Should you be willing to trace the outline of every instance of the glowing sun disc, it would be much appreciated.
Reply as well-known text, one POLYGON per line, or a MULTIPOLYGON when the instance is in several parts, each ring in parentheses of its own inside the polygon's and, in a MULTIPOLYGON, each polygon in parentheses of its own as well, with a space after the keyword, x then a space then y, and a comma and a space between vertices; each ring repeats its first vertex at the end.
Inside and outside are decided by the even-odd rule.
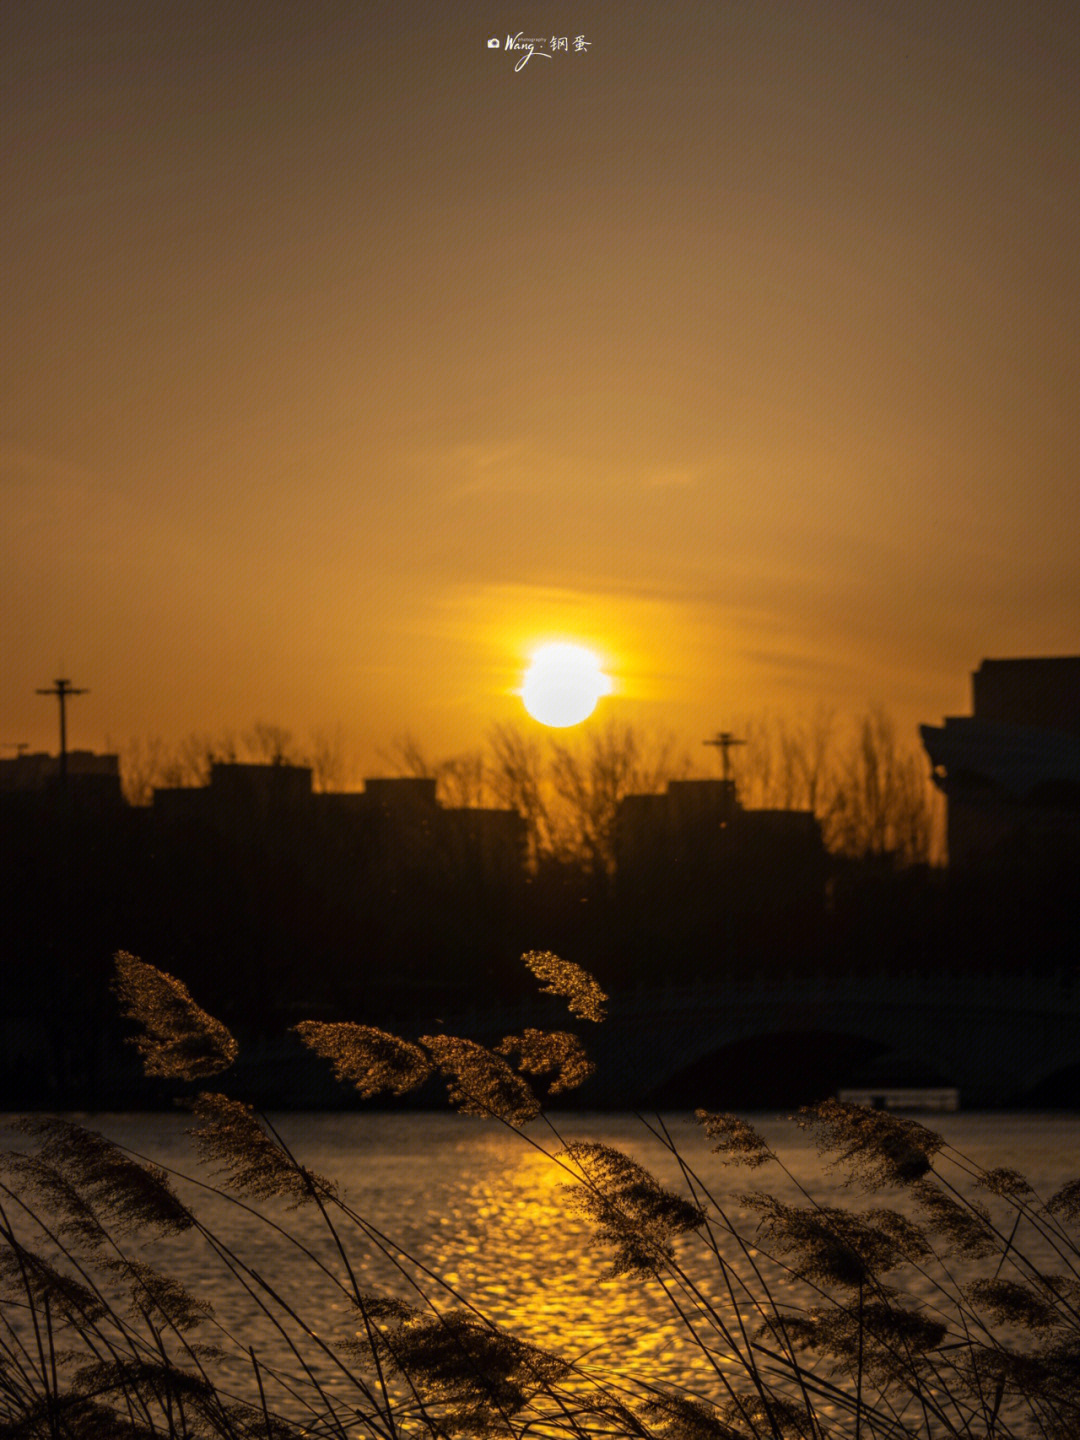
POLYGON ((547 727, 562 728, 580 723, 591 715, 601 697, 611 692, 613 682, 601 671, 599 659, 584 647, 562 643, 544 645, 536 651, 525 677, 521 697, 526 710, 536 720, 547 727))

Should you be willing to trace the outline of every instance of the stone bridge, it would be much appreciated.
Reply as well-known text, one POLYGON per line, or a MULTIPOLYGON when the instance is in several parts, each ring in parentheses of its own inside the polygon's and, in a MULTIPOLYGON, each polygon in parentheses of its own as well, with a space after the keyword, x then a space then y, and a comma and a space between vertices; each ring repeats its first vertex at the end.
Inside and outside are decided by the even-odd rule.
POLYGON ((1080 1095, 1080 984, 1068 979, 1022 975, 955 976, 944 973, 771 979, 691 987, 641 989, 612 996, 606 1021, 598 1027, 568 1020, 558 1001, 544 999, 520 1008, 458 1016, 446 1029, 490 1041, 525 1026, 577 1029, 599 1067, 580 1099, 601 1106, 661 1103, 672 1108, 700 1104, 708 1108, 751 1106, 759 1095, 762 1108, 820 1098, 845 1084, 943 1084, 957 1087, 964 1107, 1038 1103, 1050 1096, 1080 1095))

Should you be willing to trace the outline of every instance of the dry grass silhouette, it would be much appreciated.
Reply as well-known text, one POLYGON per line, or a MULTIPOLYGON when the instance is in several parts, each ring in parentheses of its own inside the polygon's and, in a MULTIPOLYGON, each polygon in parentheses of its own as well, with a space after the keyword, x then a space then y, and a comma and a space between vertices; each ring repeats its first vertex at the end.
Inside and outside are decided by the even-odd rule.
POLYGON ((203 1079, 229 1068, 236 1058, 238 1047, 228 1030, 196 1005, 182 982, 125 952, 115 955, 114 990, 124 1014, 141 1026, 142 1033, 132 1039, 142 1057, 147 1076, 187 1080, 203 1079))
MULTIPOLYGON (((796 1117, 852 1191, 851 1204, 823 1204, 798 1186, 777 1152, 741 1118, 699 1111, 704 1141, 731 1166, 776 1167, 800 1193, 794 1204, 764 1190, 716 1196, 659 1120, 646 1123, 683 1178, 680 1190, 665 1187, 628 1155, 605 1144, 561 1144, 550 1118, 522 1141, 545 1152, 561 1177, 567 1211, 588 1221, 614 1275, 655 1289, 698 1354, 697 1379, 680 1389, 645 1374, 593 1369, 496 1326, 440 1276, 401 1264, 408 1255, 349 1205, 332 1181, 304 1168, 265 1117, 228 1095, 203 1093, 193 1103, 193 1133, 216 1192, 265 1226, 265 1244, 295 1247, 338 1298, 331 1313, 304 1314, 178 1197, 169 1174, 89 1130, 62 1119, 27 1119, 21 1129, 34 1148, 3 1156, 0 1203, 0 1440, 151 1440, 263 1440, 481 1437, 672 1440, 945 1440, 1074 1440, 1080 1433, 1080 1251, 1072 1227, 1080 1217, 1080 1179, 1043 1199, 1016 1170, 978 1168, 924 1125, 828 1101, 796 1117), (224 1287, 242 1291, 259 1321, 281 1337, 290 1362, 272 1361, 138 1252, 147 1237, 166 1235, 203 1246, 224 1287), (336 1262, 330 1266, 259 1204, 305 1204, 328 1236, 336 1262), (398 1290, 372 1295, 355 1280, 360 1251, 376 1252, 396 1266, 398 1290)), ((517 1129, 543 1112, 530 1078, 550 1075, 553 1094, 584 1080, 591 1066, 577 1035, 526 1030, 490 1048, 454 1035, 405 1040, 365 1026, 304 1023, 299 1036, 361 1095, 401 1094, 439 1072, 457 1110, 517 1129)), ((235 1058, 235 1043, 178 982, 129 955, 117 956, 117 995, 143 1032, 138 1042, 148 1073, 183 1078, 222 1072, 235 1058)), ((524 963, 580 1017, 601 1020, 603 996, 585 971, 546 952, 528 954, 524 963)))
POLYGON ((530 951, 522 957, 524 963, 537 978, 545 982, 540 992, 566 998, 571 1015, 597 1023, 603 1021, 606 1014, 602 1004, 608 997, 603 993, 593 977, 579 966, 546 951, 530 951))

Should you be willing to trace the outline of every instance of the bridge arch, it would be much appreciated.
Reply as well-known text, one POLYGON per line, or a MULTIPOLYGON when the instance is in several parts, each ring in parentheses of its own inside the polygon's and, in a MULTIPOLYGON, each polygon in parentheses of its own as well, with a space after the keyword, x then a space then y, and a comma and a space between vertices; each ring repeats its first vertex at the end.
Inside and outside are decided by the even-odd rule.
MULTIPOLYGON (((790 1037, 793 1049, 842 1043, 846 1057, 870 1065, 904 1062, 919 1070, 905 1082, 957 1086, 964 1107, 1043 1103, 1080 1108, 1080 1082, 1075 1103, 1069 1097, 1075 1071, 1080 1070, 1080 979, 1069 975, 914 973, 778 977, 678 987, 628 989, 611 996, 606 1023, 590 1031, 585 1041, 599 1068, 581 1098, 588 1103, 619 1108, 682 1092, 692 1105, 713 1105, 709 1092, 688 1083, 733 1059, 761 1056, 771 1037, 790 1037), (849 1048, 857 1042, 867 1047, 861 1054, 849 1048)), ((476 1015, 458 1033, 499 1036, 532 1024, 549 1029, 552 1017, 534 1006, 476 1015)), ((871 1078, 876 1085, 902 1077, 881 1072, 871 1078)), ((836 1083, 861 1083, 858 1074, 848 1074, 836 1083)), ((739 1108, 722 1097, 717 1108, 739 1108)))
POLYGON ((634 1068, 620 1067, 622 1084, 630 1083, 642 1101, 656 1097, 668 1105, 691 1102, 709 1108, 708 1099, 692 1100, 695 1083, 703 1095, 721 1089, 709 1081, 719 1071, 724 1077, 723 1092, 732 1097, 721 1108, 790 1106, 823 1098, 841 1086, 868 1083, 955 1085, 954 1027, 948 1020, 930 1025, 920 997, 890 995, 885 1002, 871 1003, 856 988, 822 987, 802 993, 745 994, 734 1004, 730 995, 720 1003, 707 1004, 702 993, 695 1004, 669 1008, 658 1006, 636 1024, 634 1068), (755 1069, 759 1085, 744 1084, 755 1069), (880 1068, 864 1075, 876 1063, 880 1068))

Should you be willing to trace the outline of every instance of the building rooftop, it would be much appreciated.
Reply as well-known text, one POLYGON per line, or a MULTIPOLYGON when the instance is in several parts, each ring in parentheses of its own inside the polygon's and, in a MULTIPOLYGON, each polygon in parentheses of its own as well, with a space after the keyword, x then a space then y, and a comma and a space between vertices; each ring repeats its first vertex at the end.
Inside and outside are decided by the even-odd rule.
POLYGON ((972 712, 974 718, 1080 735, 1080 655, 1013 659, 984 659, 972 676, 972 712))

